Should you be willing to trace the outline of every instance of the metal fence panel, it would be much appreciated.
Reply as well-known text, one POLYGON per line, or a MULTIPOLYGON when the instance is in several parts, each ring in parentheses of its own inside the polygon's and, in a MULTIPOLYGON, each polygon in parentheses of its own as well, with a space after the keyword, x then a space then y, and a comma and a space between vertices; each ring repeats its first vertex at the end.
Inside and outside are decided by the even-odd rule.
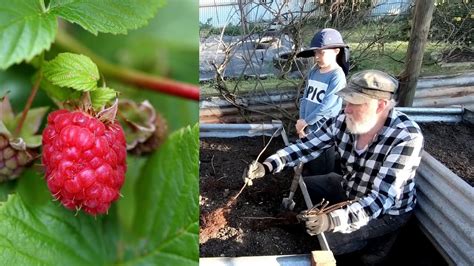
POLYGON ((238 0, 200 0, 199 5, 199 22, 203 24, 207 23, 213 26, 218 28, 223 27, 227 25, 240 25, 240 14, 238 4, 238 0))
MULTIPOLYGON (((243 3, 243 11, 246 15, 247 22, 255 22, 272 21, 275 17, 275 13, 285 14, 291 12, 307 12, 316 9, 317 1, 303 0, 291 0, 287 2, 284 0, 270 0, 264 1, 254 0, 243 3)), ((239 0, 200 0, 199 5, 199 10, 200 14, 199 21, 203 24, 208 23, 214 27, 223 27, 227 25, 240 25, 240 20, 239 0)), ((379 18, 384 16, 407 15, 411 6, 415 2, 412 0, 378 0, 374 2, 374 7, 371 13, 371 17, 379 18)))
POLYGON ((376 1, 375 6, 370 14, 374 17, 392 16, 397 15, 407 15, 410 7, 413 2, 412 0, 380 0, 376 1))

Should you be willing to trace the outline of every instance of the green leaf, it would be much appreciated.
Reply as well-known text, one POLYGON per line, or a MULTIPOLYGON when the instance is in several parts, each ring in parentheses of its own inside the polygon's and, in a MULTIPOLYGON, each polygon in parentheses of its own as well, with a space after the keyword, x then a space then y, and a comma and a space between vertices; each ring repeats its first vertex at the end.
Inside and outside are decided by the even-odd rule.
POLYGON ((8 197, 8 195, 12 193, 13 192, 15 187, 16 187, 16 183, 14 182, 2 182, 4 183, 0 183, 0 205, 1 207, 1 202, 6 201, 8 197))
POLYGON ((12 136, 11 135, 11 133, 5 125, 3 121, 0 120, 0 134, 3 134, 7 136, 8 137, 12 136))
POLYGON ((91 59, 83 55, 68 53, 61 53, 54 59, 44 64, 44 77, 46 78, 55 85, 63 87, 69 87, 81 91, 94 91, 97 87, 97 82, 100 78, 98 68, 91 59))
POLYGON ((93 90, 90 95, 91 97, 92 104, 94 108, 99 108, 103 106, 108 102, 116 97, 116 91, 110 88, 106 87, 99 87, 101 88, 97 88, 94 92, 93 90))
POLYGON ((0 11, 0 69, 6 69, 11 65, 26 60, 30 60, 36 55, 49 48, 55 37, 58 28, 56 16, 52 14, 44 12, 39 1, 23 0, 11 0, 13 1, 3 2, 0 11))
POLYGON ((135 187, 136 183, 140 178, 141 171, 147 160, 147 157, 142 157, 127 155, 127 162, 128 168, 126 173, 126 177, 124 185, 121 190, 121 194, 125 196, 118 202, 118 214, 120 222, 123 227, 125 231, 132 231, 132 224, 135 211, 136 199, 138 197, 134 192, 135 187))
POLYGON ((165 143, 147 162, 142 170, 141 177, 137 182, 135 193, 136 197, 133 224, 133 235, 139 240, 135 247, 141 251, 139 256, 127 263, 131 265, 141 264, 172 265, 198 265, 198 214, 199 210, 198 199, 198 171, 199 129, 197 123, 193 128, 187 127, 172 134, 165 143))
MULTIPOLYGON (((181 0, 177 1, 167 1, 166 5, 159 9, 155 17, 149 21, 149 25, 130 32, 126 35, 99 34, 95 36, 84 30, 77 28, 74 32, 75 37, 96 53, 113 62, 149 73, 167 77, 189 83, 198 84, 199 74, 197 70, 199 66, 199 26, 197 22, 199 17, 198 0, 181 0), (181 15, 176 20, 176 14, 181 15)), ((161 107, 157 110, 162 112, 161 107)))
MULTIPOLYGON (((42 107, 38 108, 30 109, 27 114, 21 130, 20 135, 22 137, 27 137, 35 135, 37 133, 42 121, 45 116, 47 111, 48 111, 49 107, 42 107)), ((21 119, 22 113, 18 113, 16 117, 16 123, 17 125, 20 119, 21 119)))
POLYGON ((9 195, 8 200, 0 204, 0 254, 0 261, 5 265, 105 265, 109 258, 109 252, 108 241, 104 238, 106 227, 106 217, 99 217, 95 218, 81 213, 76 214, 59 206, 59 202, 53 202, 46 189, 46 185, 39 175, 29 170, 20 180, 19 194, 9 195), (45 197, 50 199, 45 201, 45 197), (26 196, 31 194, 35 196, 26 196))
POLYGON ((70 99, 75 99, 80 97, 81 96, 81 92, 70 88, 66 88, 64 87, 62 88, 53 84, 48 80, 44 78, 45 79, 42 79, 40 84, 40 88, 44 90, 48 96, 54 100, 59 102, 63 102, 70 99))
MULTIPOLYGON (((24 109, 33 86, 34 78, 32 78, 37 70, 26 64, 21 64, 10 67, 5 71, 0 71, 0 96, 8 95, 14 113, 20 113, 24 109)), ((52 105, 51 99, 46 94, 43 90, 39 90, 31 107, 36 107, 52 105)))
POLYGON ((51 0, 50 10, 52 14, 56 14, 73 23, 76 23, 95 35, 99 32, 118 34, 126 34, 128 29, 135 29, 145 25, 148 19, 152 18, 158 7, 163 4, 164 0, 104 0, 100 1, 92 0, 51 0))
POLYGON ((13 110, 12 110, 10 102, 8 97, 7 96, 0 96, 0 120, 10 120, 14 118, 13 110), (1 98, 3 97, 3 99, 1 98))
MULTIPOLYGON (((52 195, 48 191, 43 175, 31 168, 27 168, 21 176, 19 177, 16 192, 22 199, 26 204, 30 205, 34 205, 41 206, 50 204, 53 200, 52 195)), ((59 208, 62 208, 59 202, 53 202, 53 206, 54 205, 59 208)))
POLYGON ((38 148, 41 146, 42 142, 42 135, 35 135, 33 136, 28 136, 22 137, 25 143, 26 143, 26 147, 31 148, 38 148))

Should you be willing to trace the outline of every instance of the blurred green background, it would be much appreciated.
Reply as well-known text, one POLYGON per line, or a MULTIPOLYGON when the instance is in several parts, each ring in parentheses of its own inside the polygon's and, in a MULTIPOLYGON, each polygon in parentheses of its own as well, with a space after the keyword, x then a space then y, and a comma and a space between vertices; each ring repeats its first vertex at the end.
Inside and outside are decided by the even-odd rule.
MULTIPOLYGON (((129 30, 128 35, 117 35, 100 33, 96 36, 74 24, 60 22, 60 28, 65 28, 67 32, 95 53, 117 65, 140 70, 147 73, 193 84, 198 84, 199 45, 198 2, 191 0, 181 0, 177 1, 168 1, 163 7, 159 8, 155 17, 144 27, 134 30, 129 30)), ((162 113, 168 121, 172 130, 198 122, 198 102, 180 99, 176 97, 134 88, 128 85, 114 82, 106 77, 108 85, 116 89, 124 92, 124 96, 137 100, 149 99, 158 111, 162 113)), ((34 69, 27 64, 20 64, 11 67, 5 71, 0 71, 0 95, 9 90, 9 96, 16 112, 20 112, 23 108, 32 86, 32 76, 34 69)), ((40 91, 32 106, 52 105, 44 92, 40 91)), ((46 55, 46 59, 52 59, 59 51, 64 51, 63 47, 59 47, 53 43, 52 47, 46 55)))
MULTIPOLYGON (((158 112, 162 114, 168 122, 170 133, 168 139, 158 151, 146 156, 127 156, 128 169, 124 185, 121 190, 122 197, 111 206, 108 215, 92 217, 79 212, 75 213, 67 210, 53 199, 46 187, 40 160, 17 180, 0 184, 0 264, 7 265, 198 265, 198 174, 199 132, 198 121, 199 117, 198 102, 138 88, 113 79, 104 75, 107 86, 120 91, 119 97, 132 99, 136 101, 149 100, 158 112)), ((161 7, 147 25, 135 30, 129 30, 127 35, 118 35, 99 33, 97 37, 76 25, 60 20, 59 27, 92 52, 118 66, 138 70, 148 74, 197 85, 198 81, 199 47, 198 18, 198 1, 189 0, 169 1, 161 7)), ((7 92, 16 113, 22 112, 32 88, 35 68, 27 63, 20 63, 0 72, 0 97, 7 92)), ((40 88, 32 106, 51 106, 50 111, 58 108, 40 88)), ((51 60, 60 52, 69 51, 55 41, 45 55, 46 60, 51 60)))

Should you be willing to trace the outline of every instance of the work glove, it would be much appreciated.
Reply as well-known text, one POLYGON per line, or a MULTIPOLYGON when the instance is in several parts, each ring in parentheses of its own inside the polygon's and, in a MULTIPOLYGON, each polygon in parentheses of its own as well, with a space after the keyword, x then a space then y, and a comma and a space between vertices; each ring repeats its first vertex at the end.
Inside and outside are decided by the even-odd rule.
POLYGON ((304 211, 297 215, 298 220, 306 222, 305 223, 307 233, 311 235, 311 236, 320 234, 327 231, 331 230, 334 228, 334 224, 329 214, 322 213, 320 214, 310 214, 306 211, 304 211))
POLYGON ((265 174, 265 170, 264 165, 256 161, 253 161, 244 171, 243 175, 243 179, 245 183, 249 186, 253 185, 253 180, 259 178, 263 177, 265 174))

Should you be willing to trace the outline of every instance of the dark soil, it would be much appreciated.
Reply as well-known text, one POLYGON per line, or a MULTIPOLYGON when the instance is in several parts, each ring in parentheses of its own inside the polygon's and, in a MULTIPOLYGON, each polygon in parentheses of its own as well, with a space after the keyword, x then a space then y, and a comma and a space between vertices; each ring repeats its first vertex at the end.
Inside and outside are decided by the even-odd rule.
MULTIPOLYGON (((276 175, 269 175, 260 180, 256 180, 252 187, 246 187, 235 201, 231 202, 232 198, 239 192, 243 185, 242 174, 244 169, 251 161, 256 159, 258 155, 270 138, 265 136, 256 138, 208 139, 201 139, 200 160, 200 205, 201 209, 200 252, 202 257, 224 256, 296 254, 308 253, 312 250, 320 249, 316 239, 309 236, 304 230, 304 226, 297 224, 287 224, 289 220, 279 217, 286 214, 279 208, 283 198, 288 195, 293 173, 290 169, 276 175)), ((279 137, 274 139, 261 157, 261 161, 284 146, 283 140, 279 137)), ((295 207, 295 211, 303 209, 304 203, 301 199, 295 207)), ((295 200, 303 198, 297 194, 295 200)))
POLYGON ((465 123, 455 124, 433 123, 420 124, 425 140, 425 150, 445 165, 456 174, 472 186, 474 186, 474 166, 472 163, 474 160, 474 147, 473 143, 474 137, 474 125, 465 123))
MULTIPOLYGON (((296 254, 307 254, 314 250, 320 249, 317 237, 312 237, 307 234, 303 225, 295 223, 295 221, 281 218, 290 217, 294 218, 294 214, 306 208, 299 188, 294 199, 296 203, 294 213, 283 212, 280 206, 283 198, 288 196, 293 174, 293 170, 286 170, 276 175, 269 175, 255 181, 253 186, 245 188, 236 200, 232 201, 233 196, 237 194, 243 186, 242 175, 244 169, 251 161, 255 159, 270 137, 259 137, 255 138, 243 138, 221 139, 209 138, 201 139, 200 162, 200 257, 281 255, 296 254)), ((422 233, 413 221, 403 230, 389 256, 391 264, 403 263, 411 260, 421 265, 446 265, 443 259, 422 233), (408 259, 407 254, 415 254, 414 260, 408 259)), ((337 256, 338 265, 360 265, 358 253, 341 256, 337 256)), ((280 148, 284 147, 283 141, 279 137, 274 139, 260 159, 260 162, 280 148)))

